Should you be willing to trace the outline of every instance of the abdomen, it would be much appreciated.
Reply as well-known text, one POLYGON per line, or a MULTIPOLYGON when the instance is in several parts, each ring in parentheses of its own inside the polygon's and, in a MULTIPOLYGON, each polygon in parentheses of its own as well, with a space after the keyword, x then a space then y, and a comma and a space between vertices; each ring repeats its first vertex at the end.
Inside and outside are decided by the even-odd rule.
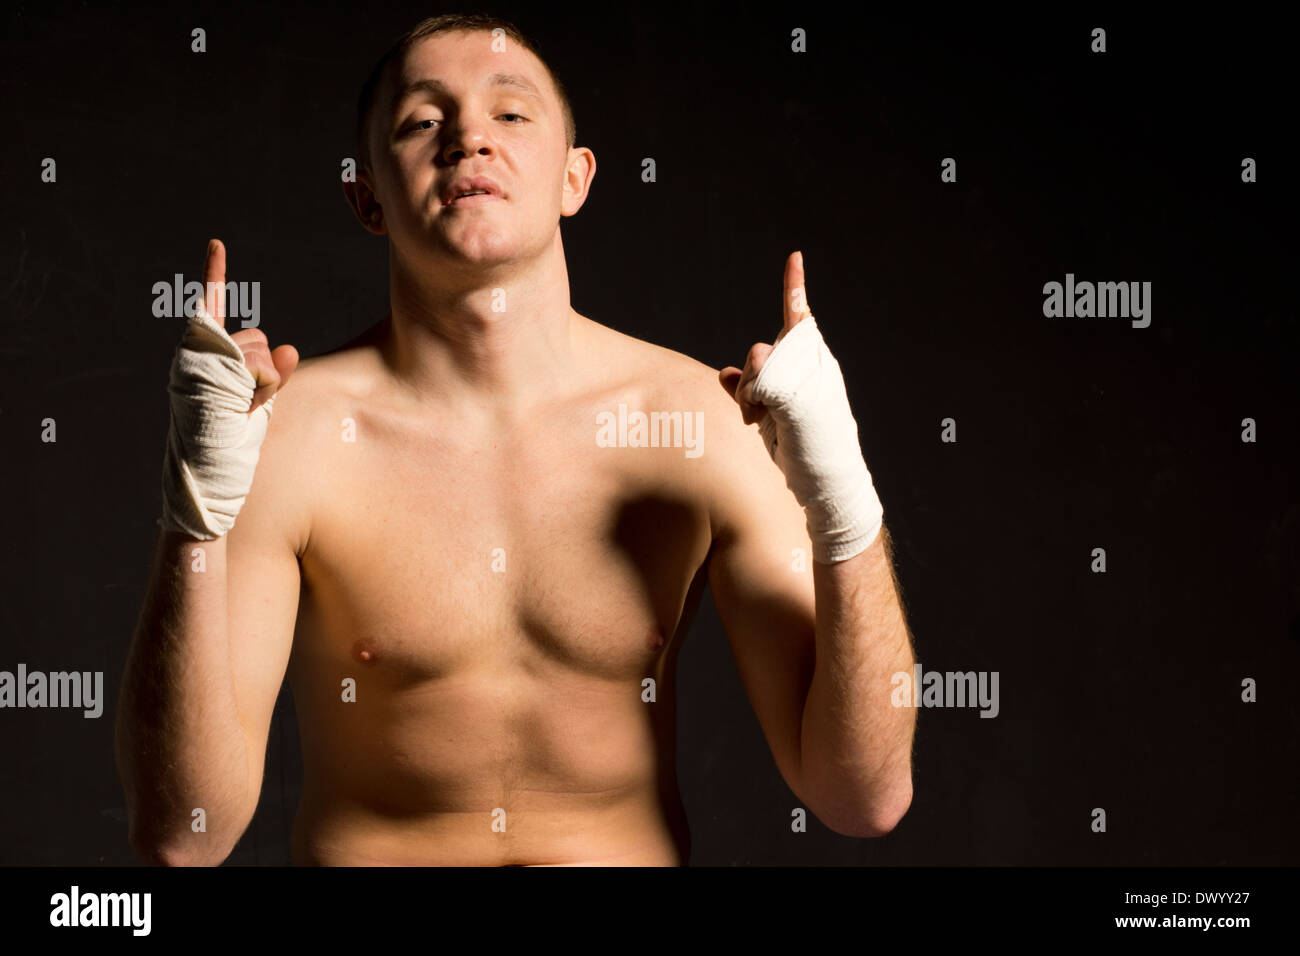
POLYGON ((354 701, 344 702, 336 674, 316 674, 302 657, 290 669, 303 746, 304 789, 294 836, 295 859, 301 862, 389 862, 401 865, 475 865, 586 862, 606 857, 634 857, 644 865, 684 863, 685 822, 675 781, 671 681, 658 680, 655 702, 643 701, 640 681, 608 681, 574 673, 547 659, 526 654, 507 663, 487 654, 484 666, 413 684, 382 671, 385 659, 381 650, 370 671, 358 661, 354 701))

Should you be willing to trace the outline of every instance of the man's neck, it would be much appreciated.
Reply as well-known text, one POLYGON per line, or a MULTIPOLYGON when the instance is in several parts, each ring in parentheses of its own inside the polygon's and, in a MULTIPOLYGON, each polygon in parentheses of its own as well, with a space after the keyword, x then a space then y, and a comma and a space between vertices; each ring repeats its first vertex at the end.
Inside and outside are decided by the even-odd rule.
POLYGON ((453 279, 444 274, 440 282, 428 281, 433 270, 408 267, 393 254, 390 270, 390 313, 382 350, 397 381, 424 399, 453 407, 486 411, 520 411, 563 389, 573 374, 573 331, 577 317, 570 306, 568 281, 561 251, 556 262, 553 251, 523 266, 514 265, 507 271, 462 272, 453 279))

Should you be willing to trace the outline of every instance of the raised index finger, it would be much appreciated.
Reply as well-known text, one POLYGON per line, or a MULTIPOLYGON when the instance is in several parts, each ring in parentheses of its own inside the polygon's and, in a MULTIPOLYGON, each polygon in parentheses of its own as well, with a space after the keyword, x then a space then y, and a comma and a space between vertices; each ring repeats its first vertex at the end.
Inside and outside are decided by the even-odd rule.
POLYGON ((204 274, 204 300, 207 311, 224 330, 224 311, 224 293, 226 262, 226 255, 224 245, 219 239, 211 239, 208 245, 204 274))
POLYGON ((785 272, 785 297, 782 334, 787 332, 811 313, 807 301, 802 252, 798 251, 788 256, 785 272))

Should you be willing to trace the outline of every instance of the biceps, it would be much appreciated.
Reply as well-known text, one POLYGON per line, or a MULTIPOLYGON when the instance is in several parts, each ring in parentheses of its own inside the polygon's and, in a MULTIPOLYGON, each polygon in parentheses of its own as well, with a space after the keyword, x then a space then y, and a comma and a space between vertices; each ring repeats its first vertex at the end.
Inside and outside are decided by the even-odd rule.
POLYGON ((258 497, 256 483, 227 538, 227 601, 231 658, 235 697, 249 752, 250 775, 254 784, 259 784, 271 719, 290 655, 298 608, 300 575, 297 557, 284 528, 283 511, 258 497))

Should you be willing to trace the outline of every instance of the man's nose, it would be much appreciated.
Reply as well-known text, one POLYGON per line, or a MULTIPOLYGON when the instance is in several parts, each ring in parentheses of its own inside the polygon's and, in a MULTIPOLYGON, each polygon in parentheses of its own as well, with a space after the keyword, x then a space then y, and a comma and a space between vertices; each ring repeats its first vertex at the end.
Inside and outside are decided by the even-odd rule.
POLYGON ((462 114, 449 130, 446 143, 443 149, 443 159, 449 162, 475 154, 490 154, 494 148, 491 142, 487 122, 479 119, 467 118, 462 114))

